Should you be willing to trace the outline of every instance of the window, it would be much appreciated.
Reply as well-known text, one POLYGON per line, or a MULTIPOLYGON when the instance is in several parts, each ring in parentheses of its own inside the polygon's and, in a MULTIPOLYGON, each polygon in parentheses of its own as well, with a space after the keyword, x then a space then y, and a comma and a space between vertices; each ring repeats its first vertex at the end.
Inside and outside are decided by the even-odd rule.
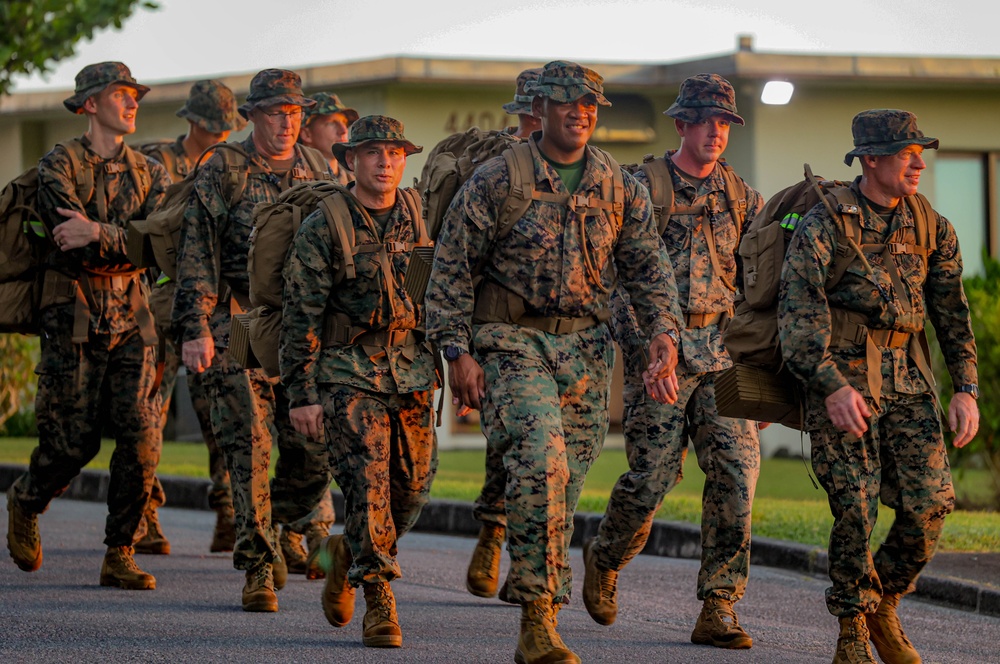
POLYGON ((984 249, 992 252, 991 240, 1000 208, 993 182, 996 176, 996 166, 1000 154, 964 153, 942 153, 937 155, 934 165, 935 187, 934 207, 953 224, 957 233, 964 263, 965 275, 982 274, 983 269, 982 253, 984 249))

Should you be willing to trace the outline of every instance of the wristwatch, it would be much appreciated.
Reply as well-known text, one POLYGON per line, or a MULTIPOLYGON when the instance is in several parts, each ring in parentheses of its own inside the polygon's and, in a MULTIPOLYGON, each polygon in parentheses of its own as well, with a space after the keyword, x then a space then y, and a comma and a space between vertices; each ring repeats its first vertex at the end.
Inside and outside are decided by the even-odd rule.
POLYGON ((680 342, 680 338, 677 330, 670 329, 665 333, 673 342, 675 347, 679 348, 680 342))
POLYGON ((467 353, 467 350, 457 346, 450 345, 443 348, 443 355, 446 361, 451 362, 455 361, 461 356, 467 353))
POLYGON ((970 394, 974 399, 978 400, 980 393, 978 385, 974 384, 968 384, 958 387, 957 390, 959 392, 970 394))

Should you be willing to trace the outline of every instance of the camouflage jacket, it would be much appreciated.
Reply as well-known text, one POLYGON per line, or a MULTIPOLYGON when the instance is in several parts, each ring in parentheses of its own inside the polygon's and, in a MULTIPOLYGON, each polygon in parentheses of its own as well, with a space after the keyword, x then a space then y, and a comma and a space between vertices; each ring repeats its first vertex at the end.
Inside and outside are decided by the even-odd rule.
POLYGON ((173 142, 148 143, 138 146, 138 150, 147 156, 155 159, 165 166, 172 183, 182 181, 194 167, 194 162, 188 156, 183 143, 185 136, 181 135, 173 142), (169 155, 165 155, 165 151, 169 151, 169 155))
POLYGON ((347 186, 355 181, 352 173, 335 159, 330 162, 331 170, 333 177, 333 181, 343 186, 347 186))
MULTIPOLYGON (((411 255, 405 251, 388 253, 392 273, 387 281, 383 276, 378 253, 358 253, 355 257, 356 276, 354 280, 336 283, 335 277, 344 264, 341 245, 334 240, 322 210, 316 210, 304 220, 295 237, 284 270, 284 301, 280 353, 281 376, 293 407, 320 403, 318 385, 334 383, 349 385, 375 392, 404 394, 431 389, 435 383, 434 358, 428 343, 422 342, 412 346, 375 347, 359 345, 322 345, 321 340, 325 320, 332 315, 350 321, 350 325, 372 331, 416 329, 421 323, 421 307, 414 304, 402 286, 411 255)), ((349 204, 356 235, 355 246, 386 242, 413 243, 415 239, 413 220, 398 194, 395 205, 383 229, 370 225, 354 205, 349 204)))
POLYGON ((177 280, 172 323, 183 341, 212 336, 218 348, 227 347, 231 318, 229 299, 225 297, 228 290, 245 295, 249 290, 247 260, 250 233, 253 226, 253 210, 258 203, 275 201, 280 193, 290 186, 290 173, 292 168, 310 169, 299 146, 295 147, 296 158, 285 175, 272 172, 266 160, 257 152, 252 134, 239 144, 249 156, 251 164, 261 171, 248 173, 242 195, 234 205, 228 199, 223 159, 218 150, 199 169, 189 203, 184 215, 177 269, 177 280), (221 266, 221 276, 226 285, 221 288, 217 266, 221 266))
MULTIPOLYGON (((671 216, 662 236, 671 262, 679 296, 679 302, 684 314, 710 314, 733 311, 735 295, 714 273, 705 231, 713 232, 718 258, 726 280, 731 284, 736 284, 738 238, 742 236, 727 206, 722 168, 719 164, 697 189, 680 174, 671 159, 676 150, 666 152, 665 160, 672 178, 675 206, 691 206, 697 198, 707 197, 706 204, 712 212, 707 227, 700 215, 676 214, 671 216)), ((720 325, 714 324, 704 327, 682 328, 679 355, 679 370, 694 373, 717 371, 730 367, 732 363, 723 345, 720 325)), ((642 343, 627 293, 619 286, 612 296, 613 328, 615 339, 626 348, 642 347, 642 343)), ((751 223, 763 205, 763 197, 746 184, 747 211, 743 231, 751 223)), ((647 174, 640 170, 635 173, 636 181, 648 188, 647 174)))
MULTIPOLYGON (((502 155, 484 163, 459 190, 444 218, 426 298, 428 336, 438 343, 468 348, 474 304, 472 273, 481 262, 482 277, 496 282, 524 299, 529 314, 577 318, 597 314, 609 306, 610 292, 619 278, 637 306, 637 317, 648 338, 667 331, 681 329, 676 287, 669 261, 656 234, 648 192, 625 171, 622 224, 620 229, 606 210, 586 217, 584 240, 575 217, 566 206, 535 201, 504 238, 499 239, 496 221, 510 190, 508 167, 502 155), (585 254, 589 254, 601 283, 596 283, 586 264, 585 254), (586 241, 586 253, 580 242, 586 241)), ((556 171, 540 156, 534 137, 528 141, 533 153, 536 188, 539 192, 567 193, 556 171)), ((576 193, 600 195, 600 183, 612 174, 588 145, 584 174, 576 193)))
MULTIPOLYGON (((127 167, 124 143, 116 157, 106 160, 89 149, 90 141, 84 136, 80 140, 86 148, 85 161, 95 169, 95 191, 88 202, 83 202, 78 199, 71 159, 59 146, 45 155, 39 163, 38 211, 43 221, 51 229, 66 219, 55 208, 79 211, 88 219, 100 223, 100 239, 82 248, 65 252, 55 251, 49 257, 48 266, 67 275, 78 275, 87 270, 114 273, 130 272, 136 269, 126 255, 126 227, 129 220, 145 218, 159 205, 170 182, 165 169, 156 161, 144 160, 150 188, 145 197, 137 190, 134 177, 127 167), (101 222, 98 201, 102 195, 107 219, 101 222), (108 163, 121 167, 109 173, 105 168, 108 163), (101 178, 104 182, 104 190, 98 185, 101 178)), ((120 334, 135 327, 136 323, 127 292, 98 290, 94 292, 96 306, 90 306, 90 330, 100 333, 120 334)))
MULTIPOLYGON (((923 258, 914 254, 897 254, 892 257, 913 308, 908 314, 880 254, 865 253, 874 275, 867 275, 861 260, 853 260, 841 280, 827 292, 825 282, 834 261, 837 244, 837 226, 822 205, 815 206, 797 227, 789 246, 781 276, 778 316, 782 354, 790 370, 808 387, 813 399, 813 409, 820 410, 824 398, 848 384, 869 398, 865 345, 831 348, 831 307, 861 314, 869 329, 891 329, 914 333, 922 331, 929 315, 955 385, 977 383, 976 347, 962 281, 962 261, 955 230, 948 220, 938 214, 937 249, 927 256, 926 270, 923 258)), ((850 186, 860 201, 862 243, 884 243, 893 235, 895 241, 916 243, 912 213, 902 201, 888 224, 870 208, 859 192, 860 177, 850 186)), ((882 395, 924 393, 931 390, 904 348, 883 348, 882 353, 882 395)), ((826 416, 824 407, 817 416, 826 416)))

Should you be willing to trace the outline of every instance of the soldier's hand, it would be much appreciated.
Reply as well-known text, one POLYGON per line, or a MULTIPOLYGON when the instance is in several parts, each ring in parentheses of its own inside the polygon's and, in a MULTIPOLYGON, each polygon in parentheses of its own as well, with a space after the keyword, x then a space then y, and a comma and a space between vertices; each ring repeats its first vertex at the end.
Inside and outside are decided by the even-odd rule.
POLYGON ((296 431, 301 434, 313 439, 320 439, 323 435, 323 409, 321 405, 308 405, 289 409, 289 416, 292 424, 296 431))
POLYGON ((871 417, 871 413, 861 394, 851 386, 844 386, 824 399, 828 413, 833 424, 837 429, 860 437, 864 435, 868 428, 867 419, 871 417))
POLYGON ((57 247, 64 251, 85 247, 92 242, 98 241, 100 237, 100 224, 91 221, 77 211, 61 208, 56 208, 57 212, 67 219, 55 226, 53 232, 53 239, 57 247))
POLYGON ((657 362, 650 366, 653 368, 643 372, 643 381, 648 394, 656 401, 663 404, 672 404, 677 401, 678 393, 678 381, 674 370, 668 376, 661 378, 656 378, 656 372, 657 362))
POLYGON ((674 372, 678 361, 677 349, 672 339, 665 333, 661 333, 652 339, 649 349, 649 364, 646 370, 651 373, 656 380, 664 378, 674 372))
POLYGON ((978 431, 980 415, 977 402, 969 393, 957 392, 952 398, 949 408, 948 417, 950 430, 957 435, 953 443, 956 447, 960 448, 971 442, 978 431))
POLYGON ((181 356, 187 370, 194 373, 201 373, 210 367, 215 354, 215 346, 213 337, 203 337, 196 339, 183 342, 181 356))
POLYGON ((480 410, 482 402, 485 396, 485 374, 478 362, 468 353, 464 353, 455 360, 448 363, 449 384, 452 394, 452 405, 480 410))

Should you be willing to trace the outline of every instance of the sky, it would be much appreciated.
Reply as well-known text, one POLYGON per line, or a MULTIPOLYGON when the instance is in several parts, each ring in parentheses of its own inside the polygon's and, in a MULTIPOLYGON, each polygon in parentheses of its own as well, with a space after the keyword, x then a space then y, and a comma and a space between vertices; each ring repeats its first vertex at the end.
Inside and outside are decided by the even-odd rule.
POLYGON ((874 55, 1000 57, 995 17, 984 16, 985 0, 893 0, 838 0, 828 3, 793 0, 761 0, 736 3, 713 0, 516 0, 489 1, 423 0, 411 3, 334 0, 158 0, 158 11, 137 10, 121 29, 96 32, 93 40, 78 43, 77 56, 59 63, 49 75, 15 78, 15 91, 72 88, 75 74, 85 65, 106 60, 123 60, 140 82, 150 83, 253 72, 269 67, 294 68, 400 55, 529 60, 569 59, 584 62, 673 62, 735 51, 739 34, 752 35, 757 52, 874 55))

